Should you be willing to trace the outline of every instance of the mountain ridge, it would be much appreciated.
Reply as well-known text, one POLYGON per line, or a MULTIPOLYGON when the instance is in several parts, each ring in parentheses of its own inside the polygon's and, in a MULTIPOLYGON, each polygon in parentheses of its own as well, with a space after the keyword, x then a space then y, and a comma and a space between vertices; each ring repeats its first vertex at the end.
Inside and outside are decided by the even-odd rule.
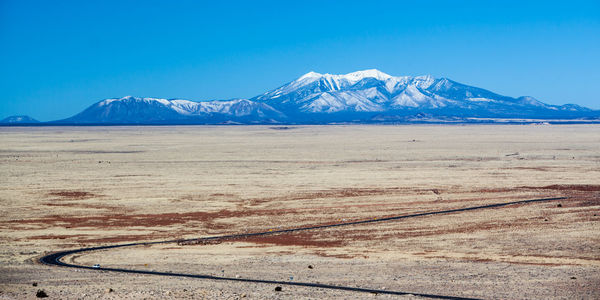
POLYGON ((310 72, 293 81, 251 99, 251 100, 267 103, 287 114, 286 108, 295 106, 302 113, 381 112, 399 115, 416 114, 420 112, 449 117, 540 117, 577 118, 577 114, 568 112, 585 112, 582 114, 593 111, 573 104, 559 106, 546 104, 530 96, 515 98, 505 96, 483 89, 456 82, 446 78, 436 78, 430 75, 414 76, 392 76, 374 69, 340 75, 324 74, 310 72))
POLYGON ((211 123, 216 122, 263 123, 275 123, 274 118, 286 118, 283 114, 266 104, 254 102, 246 99, 239 99, 208 101, 198 102, 180 99, 143 98, 139 97, 128 96, 120 98, 112 98, 99 101, 80 113, 66 119, 55 121, 57 123, 79 123, 88 124, 115 123, 128 124, 167 123, 177 121, 184 123, 211 123))
POLYGON ((370 69, 343 74, 323 74, 311 71, 281 86, 249 99, 239 99, 200 101, 193 101, 182 99, 143 98, 130 96, 105 99, 95 103, 76 115, 65 119, 43 123, 46 124, 233 124, 320 124, 343 123, 385 123, 438 122, 472 122, 476 119, 519 119, 600 120, 600 112, 574 104, 550 105, 529 96, 509 97, 484 89, 460 83, 447 78, 436 78, 430 75, 414 76, 393 76, 374 69, 370 69))

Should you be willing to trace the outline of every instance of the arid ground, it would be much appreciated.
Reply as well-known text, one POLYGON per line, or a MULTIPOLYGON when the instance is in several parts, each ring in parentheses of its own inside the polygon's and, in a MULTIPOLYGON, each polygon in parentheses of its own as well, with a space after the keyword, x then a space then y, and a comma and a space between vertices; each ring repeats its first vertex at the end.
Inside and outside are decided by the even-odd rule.
POLYGON ((276 285, 124 274, 46 266, 36 261, 45 254, 60 250, 138 241, 154 241, 281 229, 317 224, 367 219, 545 197, 569 197, 564 200, 420 217, 393 221, 195 245, 168 244, 114 249, 67 257, 65 261, 88 265, 248 278, 321 283, 406 292, 492 299, 600 299, 600 125, 537 126, 533 125, 443 126, 355 126, 317 126, 63 127, 0 127, 0 299, 34 299, 39 289, 56 299, 225 298, 276 299, 321 298, 416 298, 288 286, 275 292, 276 285))

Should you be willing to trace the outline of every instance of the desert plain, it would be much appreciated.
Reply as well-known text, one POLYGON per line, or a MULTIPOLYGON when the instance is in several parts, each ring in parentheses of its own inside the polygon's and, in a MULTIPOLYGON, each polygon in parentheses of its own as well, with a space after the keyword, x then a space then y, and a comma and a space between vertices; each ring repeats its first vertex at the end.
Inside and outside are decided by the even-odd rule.
POLYGON ((600 125, 403 125, 397 126, 341 125, 327 126, 0 127, 0 299, 34 299, 41 289, 52 299, 355 299, 370 298, 419 299, 409 293, 492 299, 600 299, 600 125), (174 243, 103 250, 64 257, 64 261, 81 265, 210 275, 223 277, 308 282, 405 292, 410 294, 402 296, 281 285, 280 291, 272 284, 128 274, 42 265, 38 258, 55 251, 132 242, 186 239, 237 233, 256 232, 385 217, 547 197, 563 197, 567 199, 274 235, 190 245, 174 243))

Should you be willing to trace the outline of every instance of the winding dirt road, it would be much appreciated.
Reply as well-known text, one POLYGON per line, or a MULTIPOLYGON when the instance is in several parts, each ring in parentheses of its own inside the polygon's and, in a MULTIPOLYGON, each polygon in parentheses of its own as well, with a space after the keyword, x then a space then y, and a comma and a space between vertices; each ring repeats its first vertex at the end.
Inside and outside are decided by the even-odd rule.
POLYGON ((378 223, 424 216, 455 213, 475 210, 496 208, 513 205, 562 200, 567 199, 566 197, 556 197, 554 198, 545 198, 516 201, 438 211, 418 213, 413 214, 354 221, 303 227, 272 231, 216 236, 194 239, 130 243, 78 249, 56 252, 42 257, 39 261, 43 264, 73 268, 126 273, 156 275, 162 276, 181 277, 204 279, 224 281, 230 281, 284 285, 309 287, 350 291, 379 294, 404 295, 412 295, 429 298, 440 299, 476 299, 461 297, 420 293, 396 291, 372 289, 304 282, 280 281, 213 276, 209 275, 161 272, 129 269, 111 268, 100 267, 96 268, 89 266, 72 264, 63 262, 62 258, 74 254, 94 251, 137 246, 174 243, 187 244, 200 243, 219 240, 233 240, 242 239, 255 236, 261 236, 283 234, 301 231, 313 230, 370 223, 378 223))

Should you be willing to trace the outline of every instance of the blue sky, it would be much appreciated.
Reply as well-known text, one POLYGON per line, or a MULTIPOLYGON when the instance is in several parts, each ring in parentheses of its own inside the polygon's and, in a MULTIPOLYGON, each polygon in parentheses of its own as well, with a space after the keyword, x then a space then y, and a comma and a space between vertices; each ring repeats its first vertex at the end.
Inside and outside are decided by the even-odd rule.
POLYGON ((575 103, 600 110, 600 98, 596 92, 600 76, 600 1, 258 1, 59 1, 0 0, 0 118, 16 114, 26 114, 43 121, 66 118, 102 99, 127 95, 198 100, 240 98, 249 98, 288 82, 311 70, 322 73, 346 73, 358 70, 375 68, 392 75, 418 75, 429 74, 484 88, 508 96, 530 95, 550 104, 575 103))

